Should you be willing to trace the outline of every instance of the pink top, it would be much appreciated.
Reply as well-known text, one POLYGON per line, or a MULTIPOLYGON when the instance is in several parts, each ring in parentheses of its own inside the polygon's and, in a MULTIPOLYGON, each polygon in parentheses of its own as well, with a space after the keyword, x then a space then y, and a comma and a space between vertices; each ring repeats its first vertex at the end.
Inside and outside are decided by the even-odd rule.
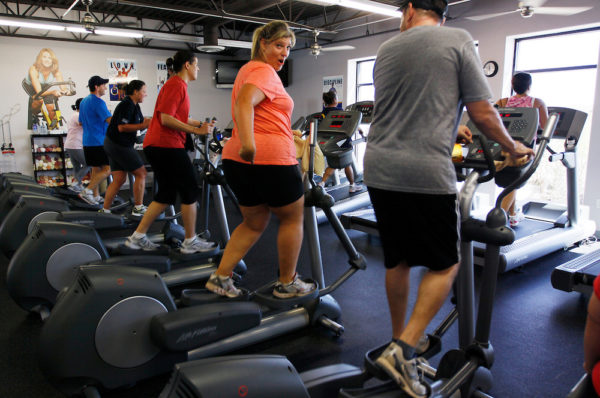
POLYGON ((79 112, 77 112, 68 120, 68 127, 67 136, 64 145, 64 149, 83 149, 82 140, 83 128, 79 121, 79 112))
POLYGON ((522 96, 520 97, 515 95, 509 98, 508 99, 505 106, 508 107, 534 107, 534 97, 528 96, 522 96))
POLYGON ((292 165, 297 164, 293 135, 291 131, 291 117, 294 104, 292 99, 285 90, 279 77, 273 67, 263 62, 257 61, 250 61, 241 68, 237 75, 232 92, 232 103, 231 108, 234 121, 234 128, 232 132, 232 137, 225 146, 222 155, 222 159, 228 159, 243 163, 248 163, 239 156, 241 145, 234 114, 234 109, 238 94, 244 84, 252 84, 261 90, 267 98, 254 107, 254 137, 256 148, 254 163, 262 165, 292 165))

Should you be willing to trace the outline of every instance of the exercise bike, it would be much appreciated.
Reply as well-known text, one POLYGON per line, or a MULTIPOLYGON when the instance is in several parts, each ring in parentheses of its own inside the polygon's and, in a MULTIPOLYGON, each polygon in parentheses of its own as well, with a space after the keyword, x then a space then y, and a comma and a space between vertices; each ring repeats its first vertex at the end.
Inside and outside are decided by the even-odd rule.
POLYGON ((74 96, 76 93, 76 84, 70 78, 66 81, 46 83, 42 83, 40 92, 36 92, 32 84, 27 81, 27 79, 23 79, 22 84, 23 89, 29 96, 28 110, 29 116, 28 129, 32 129, 35 124, 39 124, 40 118, 44 121, 48 127, 48 130, 55 130, 59 125, 63 127, 63 119, 58 104, 58 98, 54 95, 44 95, 51 87, 60 86, 69 86, 69 90, 63 96, 74 96), (32 109, 33 101, 42 100, 41 111, 41 116, 37 113, 34 114, 32 109), (55 113, 55 117, 52 119, 46 105, 47 101, 53 105, 55 113))

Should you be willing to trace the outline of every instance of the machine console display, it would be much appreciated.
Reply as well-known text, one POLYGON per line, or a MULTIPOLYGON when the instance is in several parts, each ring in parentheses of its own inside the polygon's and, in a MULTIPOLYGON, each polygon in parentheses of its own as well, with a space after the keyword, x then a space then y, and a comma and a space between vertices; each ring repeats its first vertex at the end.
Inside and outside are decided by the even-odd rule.
POLYGON ((559 121, 553 136, 553 138, 565 138, 574 139, 578 141, 584 126, 587 117, 587 113, 575 109, 560 107, 548 107, 548 113, 559 113, 559 121))
POLYGON ((318 125, 318 136, 331 136, 336 135, 346 137, 350 137, 354 134, 361 122, 362 118, 362 114, 358 111, 343 111, 330 111, 318 125))
POLYGON ((373 112, 374 106, 373 101, 363 101, 352 104, 345 109, 347 110, 354 111, 358 111, 362 113, 362 121, 361 123, 365 124, 369 124, 372 122, 373 112))
MULTIPOLYGON (((538 125, 538 110, 535 108, 500 108, 498 112, 506 129, 514 140, 518 140, 527 145, 532 145, 536 136, 538 125)), ((465 161, 469 162, 484 163, 485 159, 484 153, 479 141, 476 136, 480 135, 481 133, 470 120, 467 124, 473 135, 473 143, 469 144, 465 161)), ((501 158, 501 148, 499 144, 488 139, 489 148, 494 159, 497 160, 501 158)))

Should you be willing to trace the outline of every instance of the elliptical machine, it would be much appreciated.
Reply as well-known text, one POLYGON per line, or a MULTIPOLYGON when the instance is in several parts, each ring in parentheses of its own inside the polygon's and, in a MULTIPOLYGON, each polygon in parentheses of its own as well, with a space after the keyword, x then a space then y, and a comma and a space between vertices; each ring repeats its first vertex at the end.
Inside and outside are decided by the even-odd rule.
MULTIPOLYGON (((461 171, 457 173, 460 180, 464 180, 459 197, 461 213, 461 264, 456 281, 456 307, 443 322, 434 336, 434 341, 439 341, 438 330, 442 335, 456 319, 459 323, 459 348, 444 353, 437 370, 425 363, 419 365, 420 370, 432 381, 427 398, 491 398, 487 393, 491 388, 493 379, 490 369, 494 361, 494 350, 489 340, 494 297, 496 289, 501 246, 511 244, 514 239, 514 231, 506 226, 506 214, 501 206, 502 199, 534 173, 551 138, 558 121, 558 114, 552 113, 549 118, 539 143, 535 159, 519 178, 507 186, 499 196, 493 209, 489 212, 485 221, 473 218, 470 213, 473 198, 479 184, 491 180, 495 175, 494 160, 498 160, 500 155, 499 145, 486 140, 483 135, 476 136, 477 141, 469 145, 467 156, 456 163, 457 169, 473 169, 466 177, 461 171), (474 240, 486 243, 485 263, 482 275, 477 318, 475 323, 473 245, 474 240)), ((346 398, 376 398, 407 397, 389 378, 374 362, 388 344, 386 344, 367 353, 364 372, 350 365, 332 365, 298 374, 291 363, 285 357, 269 355, 257 356, 241 356, 212 358, 176 365, 172 378, 161 394, 159 398, 176 398, 181 390, 185 389, 188 398, 214 398, 224 396, 234 396, 236 391, 248 398, 259 397, 328 398, 334 396, 346 398), (374 377, 384 381, 367 387, 357 386, 374 377)))
MULTIPOLYGON (((192 254, 182 254, 172 250, 184 239, 183 227, 175 222, 178 214, 163 217, 160 221, 166 221, 160 234, 149 235, 151 240, 164 242, 169 244, 156 252, 144 252, 123 248, 123 237, 111 239, 110 234, 126 232, 130 233, 137 223, 114 214, 66 211, 62 207, 54 210, 44 201, 40 202, 39 198, 24 196, 16 207, 11 212, 0 228, 0 248, 6 252, 16 246, 17 250, 12 257, 7 272, 7 288, 12 299, 24 310, 37 313, 45 320, 54 305, 58 294, 74 280, 78 266, 89 263, 98 264, 142 266, 160 273, 167 286, 172 287, 206 280, 215 269, 215 260, 221 253, 218 244, 213 250, 192 254), (19 236, 20 230, 16 229, 11 235, 5 225, 11 220, 13 228, 26 229, 28 234, 19 236), (101 237, 102 231, 107 231, 105 236, 101 237), (108 254, 119 255, 112 258, 108 254)), ((212 193, 219 230, 221 248, 229 241, 229 229, 220 185, 215 185, 212 193)), ((203 207, 205 214, 204 222, 208 223, 209 194, 212 184, 225 184, 224 179, 216 182, 203 171, 203 207)), ((236 274, 243 275, 247 268, 242 260, 235 269, 236 274)), ((207 155, 200 167, 208 171, 210 161, 207 155)), ((207 223, 203 234, 205 238, 210 238, 207 223)), ((196 148, 201 148, 201 143, 195 142, 196 148)))
MULTIPOLYGON (((311 188, 306 192, 305 226, 311 261, 312 277, 318 284, 319 289, 309 295, 288 299, 279 299, 271 296, 275 282, 269 283, 237 301, 221 297, 205 291, 184 291, 178 303, 173 299, 160 275, 153 271, 132 267, 81 266, 76 281, 61 295, 41 332, 39 358, 40 368, 59 389, 67 394, 85 394, 90 397, 98 397, 97 387, 112 389, 130 385, 138 381, 170 370, 175 363, 224 353, 311 325, 322 325, 337 335, 343 333, 343 326, 335 322, 341 312, 339 305, 330 294, 355 273, 367 267, 363 256, 357 252, 338 219, 328 206, 332 201, 312 179, 312 161, 306 182, 311 188), (334 230, 348 254, 349 269, 329 285, 325 285, 314 205, 323 206, 334 230)), ((314 153, 316 132, 313 126, 311 130, 311 149, 314 153)))

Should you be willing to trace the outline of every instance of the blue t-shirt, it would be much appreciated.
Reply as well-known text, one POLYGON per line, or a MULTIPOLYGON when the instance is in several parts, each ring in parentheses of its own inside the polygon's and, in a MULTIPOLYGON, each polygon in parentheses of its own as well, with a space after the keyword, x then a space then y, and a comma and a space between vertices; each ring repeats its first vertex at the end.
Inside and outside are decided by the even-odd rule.
POLYGON ((105 102, 94 94, 90 94, 82 100, 80 106, 79 121, 82 125, 83 129, 83 138, 82 140, 83 146, 103 146, 108 124, 105 120, 112 116, 105 102))

